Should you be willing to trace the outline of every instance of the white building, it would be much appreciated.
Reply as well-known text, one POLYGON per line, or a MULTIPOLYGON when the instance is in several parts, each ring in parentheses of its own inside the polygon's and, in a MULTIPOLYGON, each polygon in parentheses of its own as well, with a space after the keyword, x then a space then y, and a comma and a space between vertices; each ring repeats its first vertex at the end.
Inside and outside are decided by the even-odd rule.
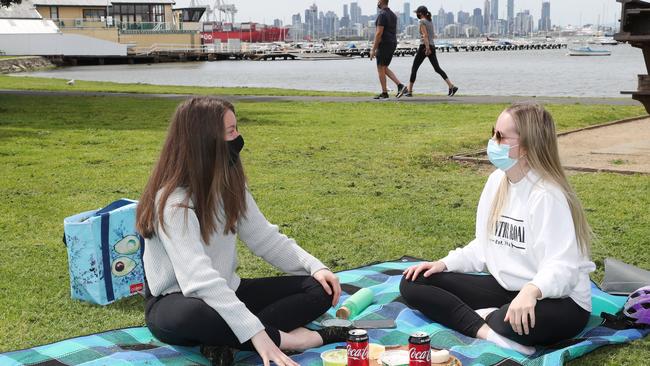
POLYGON ((52 20, 43 19, 34 7, 30 0, 23 0, 21 4, 14 4, 8 8, 0 7, 0 53, 7 55, 69 56, 125 56, 127 52, 127 46, 82 35, 62 33, 52 20))

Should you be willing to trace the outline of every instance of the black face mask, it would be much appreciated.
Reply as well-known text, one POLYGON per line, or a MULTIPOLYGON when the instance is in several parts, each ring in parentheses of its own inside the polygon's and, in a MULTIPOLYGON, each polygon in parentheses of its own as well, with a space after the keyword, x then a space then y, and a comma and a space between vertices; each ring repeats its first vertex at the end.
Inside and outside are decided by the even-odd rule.
POLYGON ((240 135, 233 140, 227 142, 228 151, 229 159, 229 164, 231 167, 235 165, 239 159, 239 154, 244 146, 244 138, 240 135))
POLYGON ((377 6, 378 9, 382 9, 382 7, 381 3, 378 3, 377 6))

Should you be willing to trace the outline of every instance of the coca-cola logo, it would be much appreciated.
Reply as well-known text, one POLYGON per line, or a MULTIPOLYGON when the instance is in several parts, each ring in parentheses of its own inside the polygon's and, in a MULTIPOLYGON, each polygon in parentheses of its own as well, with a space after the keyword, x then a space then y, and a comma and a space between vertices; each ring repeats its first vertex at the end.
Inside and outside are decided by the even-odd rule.
POLYGON ((368 347, 360 348, 356 348, 348 344, 347 347, 347 352, 348 358, 351 358, 357 360, 364 360, 368 359, 369 355, 369 349, 368 347))
POLYGON ((430 350, 426 349, 422 351, 418 351, 418 349, 414 347, 409 349, 409 356, 411 361, 420 362, 427 362, 427 364, 430 364, 431 360, 431 354, 430 350))

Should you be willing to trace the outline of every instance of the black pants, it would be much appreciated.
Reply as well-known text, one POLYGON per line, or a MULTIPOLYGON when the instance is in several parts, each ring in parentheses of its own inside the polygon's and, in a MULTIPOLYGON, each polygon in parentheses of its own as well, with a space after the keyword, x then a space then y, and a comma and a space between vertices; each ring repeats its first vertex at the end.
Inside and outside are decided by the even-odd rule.
POLYGON ((441 68, 436 57, 435 46, 431 45, 431 54, 428 56, 426 56, 426 47, 422 44, 419 48, 414 60, 411 73, 410 80, 411 83, 415 83, 418 70, 425 58, 428 58, 432 65, 434 69, 444 80, 449 79, 447 75, 441 68))
POLYGON ((425 278, 422 274, 413 282, 402 279, 400 286, 401 294, 410 307, 418 310, 434 321, 470 337, 475 337, 479 329, 486 324, 497 333, 526 346, 549 345, 574 337, 582 331, 587 324, 590 314, 569 298, 557 299, 545 299, 538 301, 535 310, 535 327, 531 329, 528 335, 518 335, 512 328, 509 322, 503 322, 510 304, 519 292, 508 291, 502 288, 493 276, 452 273, 443 272, 425 278), (483 320, 473 309, 491 308, 492 307, 500 308, 483 320))
MULTIPOLYGON (((279 346, 281 340, 280 331, 289 332, 311 322, 328 310, 331 306, 332 298, 314 278, 309 276, 287 276, 280 277, 253 279, 243 279, 235 294, 244 303, 249 310, 259 318, 273 342, 279 346)), ((224 345, 243 350, 254 351, 251 340, 241 344, 222 317, 201 299, 185 297, 181 292, 156 297, 148 295, 145 305, 145 317, 147 326, 156 338, 168 344, 187 346, 205 345, 212 346, 224 345)))

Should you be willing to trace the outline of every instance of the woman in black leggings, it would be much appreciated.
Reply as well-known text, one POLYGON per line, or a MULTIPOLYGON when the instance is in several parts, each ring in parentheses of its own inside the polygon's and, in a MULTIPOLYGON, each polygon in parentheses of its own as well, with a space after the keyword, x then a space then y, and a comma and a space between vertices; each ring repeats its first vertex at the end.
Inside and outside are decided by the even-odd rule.
POLYGON ((533 346, 546 346, 577 336, 586 326, 592 311, 590 273, 596 268, 589 258, 589 248, 593 235, 577 195, 568 182, 560 162, 553 119, 543 107, 532 104, 519 104, 506 109, 498 119, 487 147, 488 158, 498 169, 490 175, 479 201, 476 218, 475 239, 465 247, 456 249, 440 260, 416 265, 406 270, 399 289, 406 302, 432 320, 468 336, 487 340, 525 354, 535 353, 533 346))
MULTIPOLYGON (((258 352, 266 366, 271 362, 279 366, 299 366, 283 351, 299 351, 345 340, 347 331, 344 327, 331 327, 313 331, 304 327, 338 302, 341 292, 339 280, 323 263, 303 249, 292 239, 280 233, 278 227, 269 223, 260 210, 249 189, 239 153, 244 146, 243 136, 239 132, 234 106, 227 101, 211 97, 193 97, 180 104, 174 115, 159 159, 139 202, 137 214, 137 229, 146 239, 143 261, 146 274, 146 296, 145 319, 148 327, 159 340, 176 345, 218 347, 221 351, 228 347, 258 352), (238 265, 238 238, 255 255, 289 276, 253 279, 241 279, 236 272, 238 265)), ((227 362, 228 352, 223 352, 220 360, 227 362)))
POLYGON ((404 90, 403 96, 411 97, 418 70, 425 58, 428 58, 434 69, 443 79, 447 84, 449 89, 448 96, 452 96, 456 94, 458 89, 449 79, 446 73, 441 69, 436 56, 434 41, 434 32, 431 14, 425 6, 419 6, 416 11, 416 15, 419 20, 419 26, 421 37, 421 43, 413 63, 408 90, 404 90))

